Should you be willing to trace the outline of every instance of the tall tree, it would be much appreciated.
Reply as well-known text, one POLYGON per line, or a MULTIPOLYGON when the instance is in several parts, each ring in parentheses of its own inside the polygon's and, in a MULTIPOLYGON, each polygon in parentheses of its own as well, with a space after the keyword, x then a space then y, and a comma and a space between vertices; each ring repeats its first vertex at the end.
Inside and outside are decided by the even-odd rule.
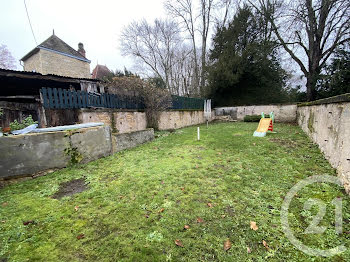
POLYGON ((165 3, 165 7, 173 17, 179 19, 185 30, 189 35, 191 40, 194 64, 195 82, 198 87, 198 93, 204 96, 206 80, 205 72, 207 64, 208 39, 209 33, 214 21, 213 16, 213 10, 214 10, 216 1, 212 0, 198 0, 199 11, 197 13, 194 7, 197 3, 195 3, 191 0, 167 0, 165 3), (196 43, 199 36, 200 44, 196 43), (200 48, 200 52, 198 54, 198 48, 200 48), (201 34, 198 36, 198 32, 201 34), (200 65, 198 62, 200 59, 200 65))
POLYGON ((182 44, 182 40, 179 34, 179 30, 177 24, 169 20, 160 20, 156 19, 153 25, 148 23, 145 19, 138 22, 133 22, 123 29, 121 36, 121 50, 124 55, 129 55, 137 59, 139 63, 145 65, 152 73, 154 75, 162 80, 170 91, 174 92, 172 82, 172 70, 175 60, 175 52, 182 44))
POLYGON ((326 66, 325 70, 325 74, 321 75, 321 80, 319 81, 317 86, 318 96, 317 98, 323 98, 327 97, 334 96, 346 93, 350 93, 350 44, 348 47, 344 46, 336 50, 335 54, 330 64, 326 66))
POLYGON ((285 50, 298 65, 306 78, 307 99, 310 101, 316 99, 316 84, 320 77, 320 73, 337 48, 341 45, 350 41, 350 0, 261 0, 253 1, 248 1, 262 14, 268 19, 279 42, 285 50))
POLYGON ((251 7, 245 6, 239 9, 233 20, 228 27, 218 28, 213 40, 213 47, 210 53, 211 64, 208 69, 209 75, 209 84, 211 88, 211 96, 217 105, 229 105, 258 104, 276 102, 282 102, 286 98, 286 94, 283 89, 284 81, 286 75, 280 64, 276 51, 276 43, 270 38, 270 34, 266 34, 261 28, 265 27, 266 20, 257 14, 252 12, 251 7))
POLYGON ((16 64, 15 59, 12 55, 10 51, 8 50, 7 46, 2 44, 1 46, 0 44, 0 68, 7 69, 16 69, 16 64))
POLYGON ((198 89, 200 81, 199 77, 200 77, 198 61, 197 47, 196 38, 196 16, 192 1, 193 0, 167 0, 165 3, 165 9, 168 10, 169 14, 176 18, 178 18, 181 22, 182 27, 186 29, 184 30, 189 34, 192 47, 194 67, 194 85, 193 89, 198 89))

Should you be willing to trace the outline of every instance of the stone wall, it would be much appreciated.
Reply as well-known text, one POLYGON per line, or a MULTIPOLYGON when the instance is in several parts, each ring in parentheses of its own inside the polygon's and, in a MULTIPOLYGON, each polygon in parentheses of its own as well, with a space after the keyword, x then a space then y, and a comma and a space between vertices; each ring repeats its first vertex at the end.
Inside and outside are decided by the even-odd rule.
POLYGON ((175 111, 167 111, 161 112, 160 117, 160 119, 158 125, 159 130, 176 129, 188 126, 200 124, 205 123, 205 121, 204 112, 199 110, 185 111, 177 111, 173 110, 175 111))
POLYGON ((232 118, 235 120, 242 121, 246 115, 259 115, 263 112, 268 115, 270 112, 274 112, 276 122, 296 122, 296 116, 297 106, 296 104, 284 105, 280 105, 259 105, 247 106, 227 107, 223 107, 215 108, 215 112, 217 116, 224 115, 231 115, 232 117, 236 116, 236 119, 232 118))
POLYGON ((122 150, 132 148, 137 146, 137 145, 145 143, 153 140, 154 138, 154 130, 151 128, 145 130, 126 133, 116 134, 112 134, 113 153, 118 152, 122 150))
POLYGON ((100 127, 85 128, 68 131, 48 132, 4 137, 0 137, 0 180, 16 177, 27 176, 42 171, 58 168, 62 168, 74 163, 85 163, 107 156, 124 149, 134 147, 145 142, 153 140, 154 136, 153 128, 136 132, 121 134, 111 134, 111 129, 107 126, 98 126, 100 127))
MULTIPOLYGON (((91 109, 82 109, 79 113, 79 123, 98 122, 102 122, 109 126, 114 127, 114 131, 121 133, 125 133, 130 132, 144 130, 147 128, 147 121, 145 112, 135 111, 108 110, 102 109, 95 110, 91 109)), ((204 114, 203 111, 197 110, 185 111, 177 111, 165 111, 160 114, 159 128, 160 130, 175 129, 198 124, 201 124, 205 122, 204 114)))
POLYGON ((299 106, 297 110, 297 119, 298 123, 306 134, 316 143, 332 166, 337 169, 338 176, 344 184, 345 191, 350 194, 350 101, 346 102, 324 104, 299 106))
POLYGON ((72 77, 79 78, 91 78, 90 69, 90 63, 83 61, 63 55, 53 52, 41 49, 39 51, 27 59, 24 63, 24 71, 33 71, 44 74, 53 74, 72 77))
POLYGON ((96 110, 90 109, 83 109, 79 111, 78 119, 79 117, 79 123, 102 122, 112 128, 114 132, 123 133, 135 131, 145 130, 147 127, 147 123, 146 116, 144 112, 132 111, 124 111, 110 110, 100 109, 96 110))

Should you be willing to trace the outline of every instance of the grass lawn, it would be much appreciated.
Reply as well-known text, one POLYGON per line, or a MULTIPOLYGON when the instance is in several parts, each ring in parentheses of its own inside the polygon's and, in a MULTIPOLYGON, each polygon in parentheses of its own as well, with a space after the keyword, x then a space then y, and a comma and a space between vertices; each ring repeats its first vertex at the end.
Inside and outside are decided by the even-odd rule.
MULTIPOLYGON (((350 261, 350 249, 339 255, 329 258, 312 257, 296 249, 283 233, 280 220, 280 209, 286 193, 299 181, 311 175, 335 175, 335 171, 323 157, 316 145, 312 144, 297 125, 275 124, 276 133, 263 138, 252 137, 258 123, 220 123, 201 127, 201 141, 196 141, 196 127, 185 128, 172 133, 161 132, 155 141, 87 164, 69 167, 41 177, 10 185, 0 189, 0 261, 350 261), (86 180, 87 190, 72 196, 56 199, 52 197, 59 189, 61 183, 82 178, 86 180), (223 243, 230 239, 231 248, 225 251, 223 243), (250 221, 257 223, 258 230, 251 230, 250 221)), ((350 209, 349 198, 343 190, 334 185, 322 183, 306 187, 293 199, 290 210, 289 220, 296 237, 309 246, 326 249, 343 244, 348 248, 350 236, 350 209), (320 224, 328 227, 323 234, 303 234, 318 209, 304 210, 304 202, 310 198, 317 198, 329 203, 336 197, 343 197, 343 233, 338 235, 334 228, 334 207, 328 203, 326 214, 320 224)))

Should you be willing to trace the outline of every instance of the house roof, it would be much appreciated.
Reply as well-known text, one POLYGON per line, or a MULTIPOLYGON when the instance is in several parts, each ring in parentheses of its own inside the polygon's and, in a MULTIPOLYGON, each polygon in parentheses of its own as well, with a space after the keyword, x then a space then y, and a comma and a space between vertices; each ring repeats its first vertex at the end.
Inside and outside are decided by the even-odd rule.
POLYGON ((57 53, 83 61, 90 63, 91 61, 89 60, 62 40, 55 35, 53 34, 47 39, 39 45, 32 50, 21 59, 23 61, 27 60, 30 57, 36 53, 41 49, 57 53))
POLYGON ((92 72, 92 78, 95 79, 101 79, 106 76, 107 76, 112 73, 111 72, 108 68, 107 66, 97 64, 93 71, 92 72))

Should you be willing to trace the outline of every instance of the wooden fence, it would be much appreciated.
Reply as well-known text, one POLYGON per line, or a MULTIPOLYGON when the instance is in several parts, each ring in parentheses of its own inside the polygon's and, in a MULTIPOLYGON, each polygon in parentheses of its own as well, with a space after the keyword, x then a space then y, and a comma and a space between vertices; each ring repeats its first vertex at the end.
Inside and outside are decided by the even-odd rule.
MULTIPOLYGON (((137 97, 125 97, 121 98, 114 94, 109 94, 105 93, 101 94, 97 93, 91 93, 80 91, 56 88, 42 88, 40 92, 43 102, 44 108, 51 109, 62 109, 85 108, 93 107, 98 108, 132 109, 144 109, 145 105, 141 99, 137 97)), ((177 96, 172 96, 172 106, 168 109, 189 110, 203 110, 204 100, 200 98, 192 98, 177 96)))
POLYGON ((116 95, 103 93, 104 94, 91 93, 80 91, 71 90, 56 88, 42 88, 40 91, 43 101, 44 108, 57 109, 87 108, 91 107, 102 108, 108 108, 131 109, 143 109, 145 108, 143 103, 135 97, 126 98, 122 100, 116 95))

